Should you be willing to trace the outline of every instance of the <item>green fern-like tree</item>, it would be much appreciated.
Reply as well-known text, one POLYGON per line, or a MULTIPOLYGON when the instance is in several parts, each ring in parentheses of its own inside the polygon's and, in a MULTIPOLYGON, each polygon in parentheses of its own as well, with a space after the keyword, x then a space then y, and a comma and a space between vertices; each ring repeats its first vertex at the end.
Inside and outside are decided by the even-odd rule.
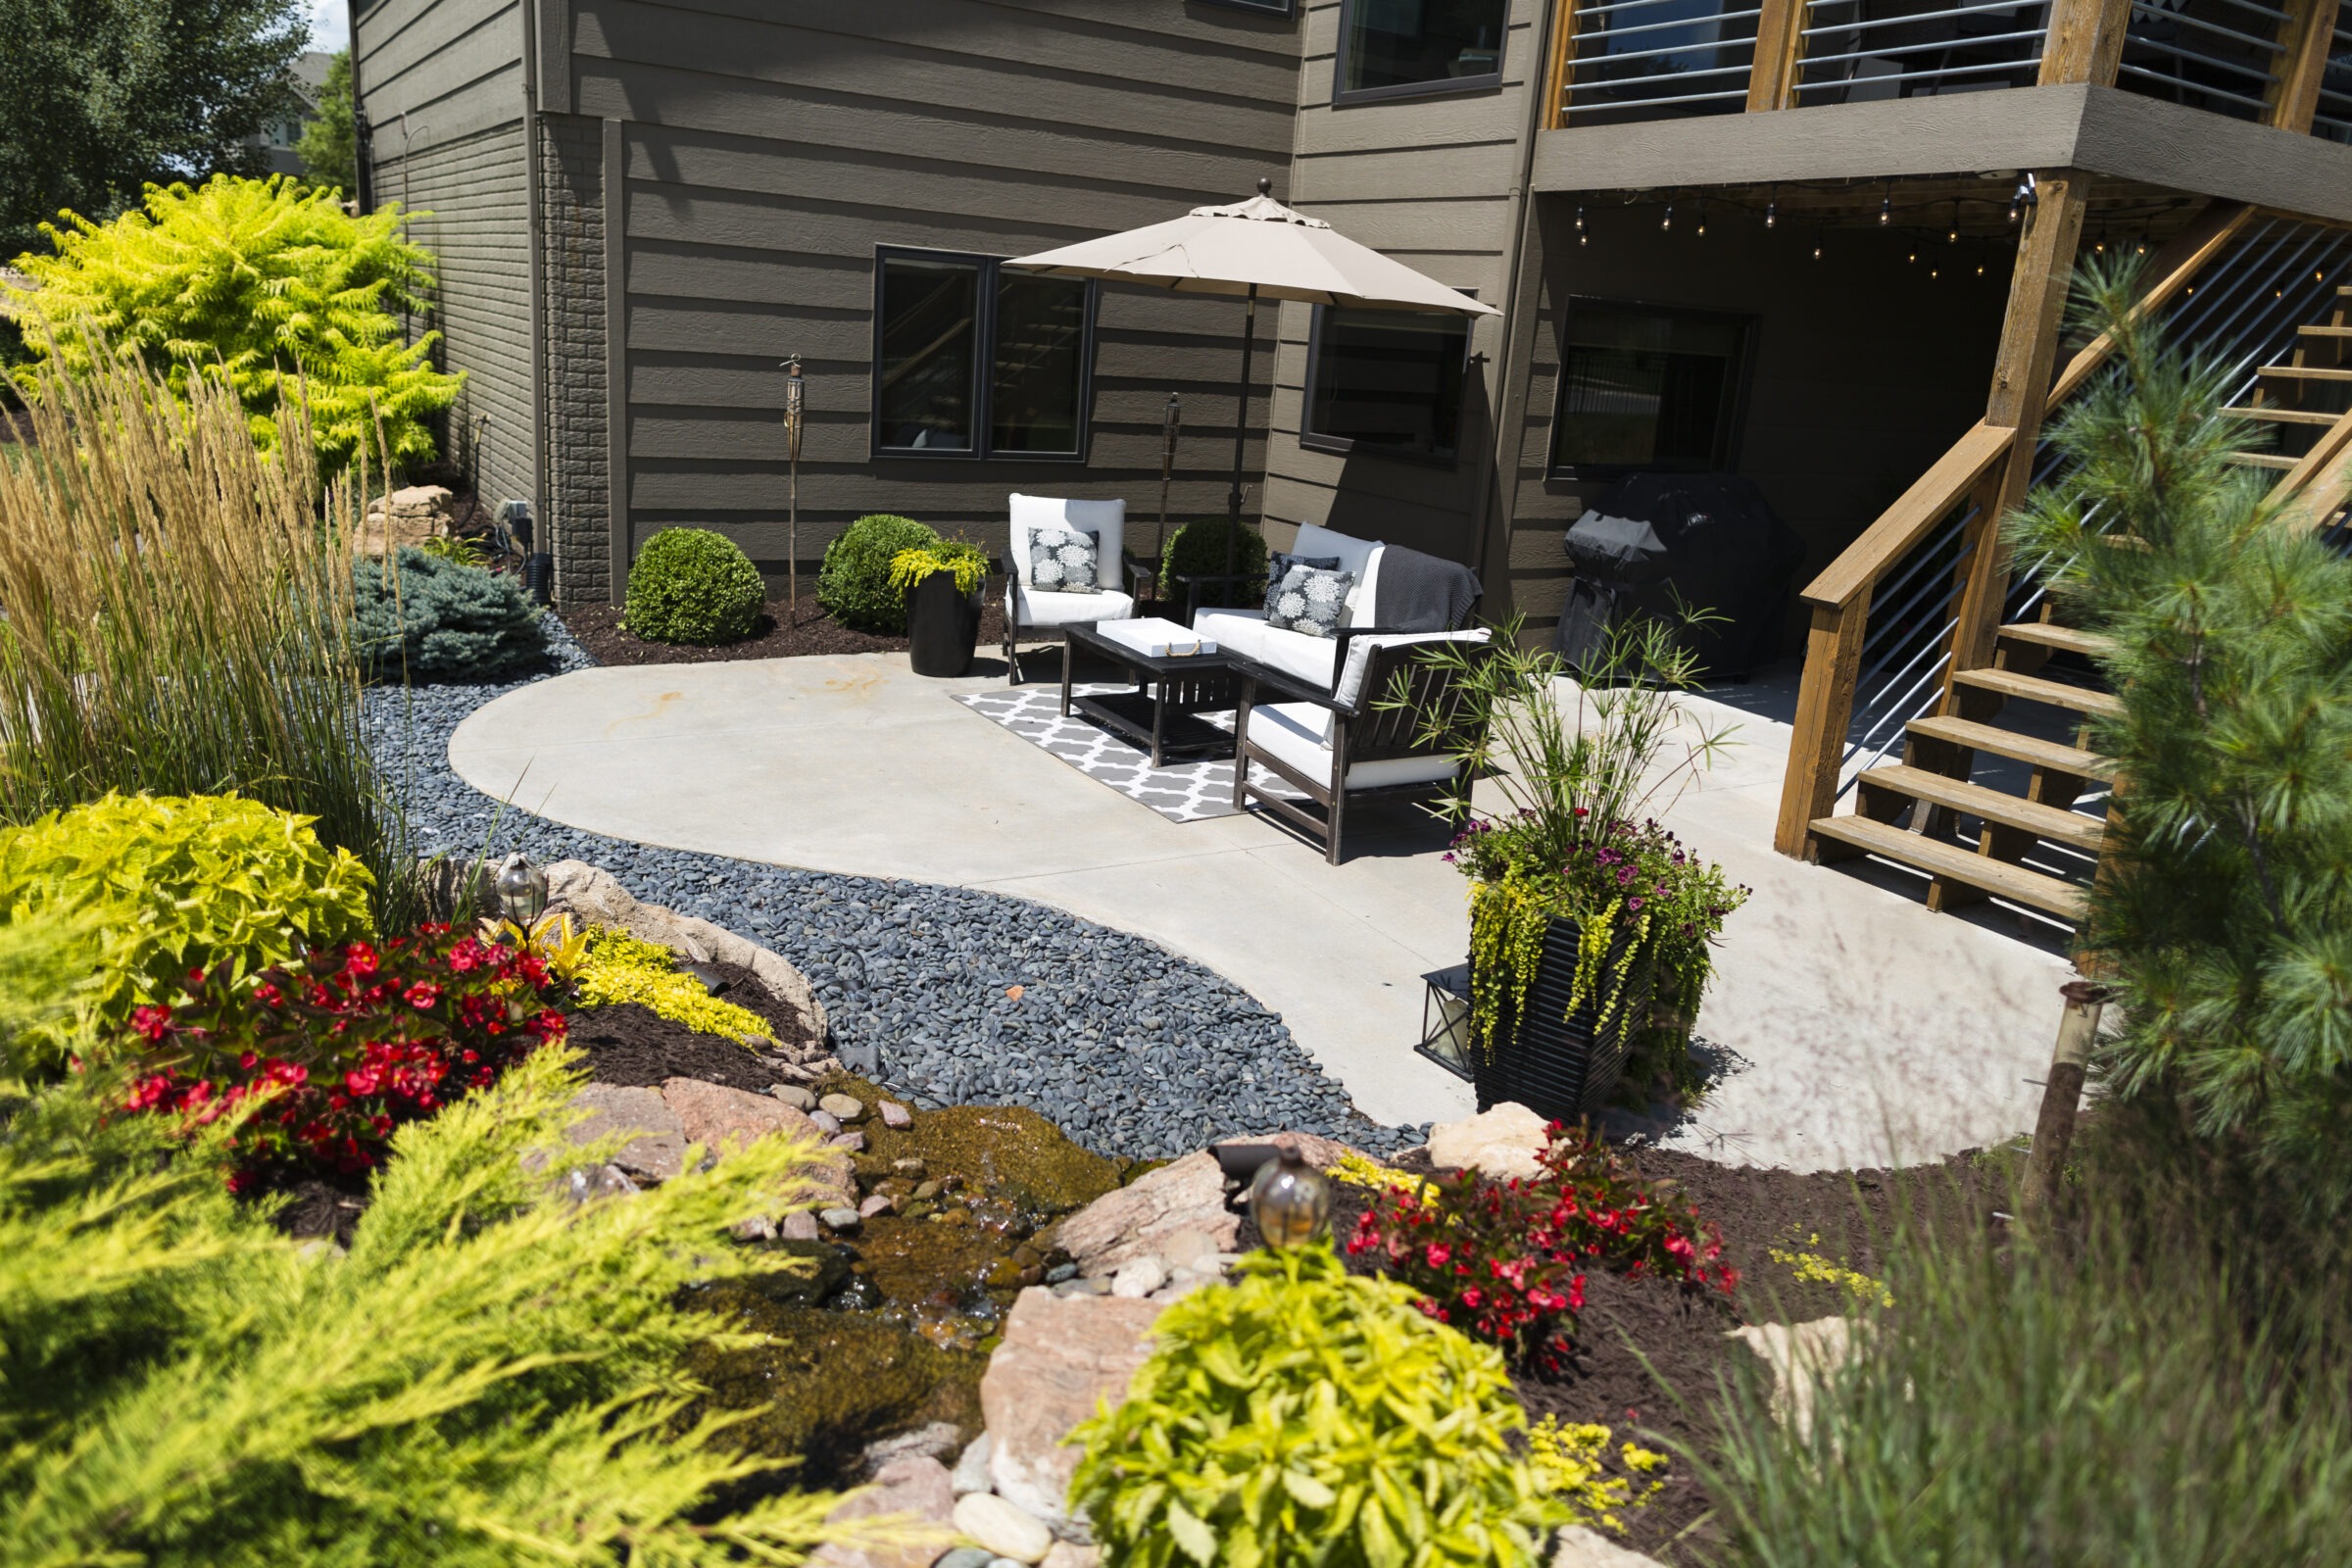
POLYGON ((2113 639, 2104 666, 2123 702, 2123 715, 2098 727, 2094 744, 2118 761, 2123 781, 2104 873, 2092 894, 2087 948, 2120 992, 2122 1031, 2104 1056, 2109 1081, 2121 1095, 2176 1102, 2200 1137, 2280 1174, 2308 1204, 2340 1212, 2352 1199, 2352 566, 2229 457, 2258 439, 2243 420, 2223 412, 2230 370, 2167 344, 2155 324, 2132 318, 2133 269, 2088 268, 2076 288, 2082 324, 2113 334, 2116 368, 2078 398, 2049 433, 2073 465, 2065 480, 2033 498, 2011 526, 2024 558, 2049 560, 2051 588, 2076 622, 2113 639))
POLYGON ((575 1196, 567 1172, 612 1152, 564 1145, 577 1057, 550 1049, 400 1136, 348 1250, 289 1241, 222 1186, 224 1119, 188 1144, 157 1117, 108 1114, 124 1085, 98 1065, 55 1083, 32 1079, 12 1042, 57 1018, 85 934, 22 921, 0 928, 0 1565, 134 1564, 147 1568, 426 1564, 491 1568, 796 1563, 825 1539, 906 1538, 899 1525, 824 1523, 838 1498, 774 1486, 775 1461, 744 1456, 724 1417, 699 1416, 682 1353, 726 1327, 689 1304, 700 1287, 776 1262, 728 1239, 729 1226, 809 1195, 811 1149, 768 1139, 635 1197, 575 1196))
MULTIPOLYGON (((77 372, 101 350, 144 359, 181 394, 192 377, 213 378, 234 388, 259 445, 273 451, 283 403, 306 404, 321 468, 336 472, 362 455, 379 468, 378 432, 392 464, 418 465, 435 455, 427 418, 454 403, 465 377, 432 367, 437 331, 408 343, 399 313, 422 312, 432 283, 430 255, 404 235, 408 218, 393 206, 357 218, 344 213, 333 190, 310 188, 283 175, 258 180, 220 174, 202 185, 148 186, 143 207, 103 224, 69 214, 66 226, 43 225, 55 249, 16 259, 29 286, 0 286, 0 308, 17 321, 36 358, 56 357, 77 372)), ((28 394, 38 386, 35 368, 25 365, 15 373, 28 394)))

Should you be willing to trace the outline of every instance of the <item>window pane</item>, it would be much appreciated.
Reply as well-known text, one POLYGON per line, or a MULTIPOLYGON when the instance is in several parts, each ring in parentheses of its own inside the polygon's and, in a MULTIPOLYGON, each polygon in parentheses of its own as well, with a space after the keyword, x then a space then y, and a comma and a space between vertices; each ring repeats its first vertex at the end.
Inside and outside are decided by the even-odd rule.
POLYGON ((1743 329, 1739 322, 1579 303, 1571 308, 1552 466, 1631 466, 1684 471, 1720 468, 1729 458, 1729 412, 1737 382, 1743 329))
POLYGON ((881 358, 878 366, 877 417, 880 447, 936 451, 971 451, 974 441, 972 407, 979 270, 976 264, 894 258, 883 261, 881 296, 881 358))
POLYGON ((1452 457, 1458 433, 1468 331, 1464 317, 1326 308, 1321 312, 1307 427, 1310 434, 1351 441, 1361 446, 1434 457, 1452 457))
POLYGON ((1074 454, 1078 451, 1083 379, 1087 287, 1082 281, 1002 272, 998 280, 991 411, 991 447, 995 453, 1074 454))
POLYGON ((1343 42, 1343 91, 1496 75, 1507 11, 1507 0, 1352 0, 1347 12, 1347 35, 1343 42))

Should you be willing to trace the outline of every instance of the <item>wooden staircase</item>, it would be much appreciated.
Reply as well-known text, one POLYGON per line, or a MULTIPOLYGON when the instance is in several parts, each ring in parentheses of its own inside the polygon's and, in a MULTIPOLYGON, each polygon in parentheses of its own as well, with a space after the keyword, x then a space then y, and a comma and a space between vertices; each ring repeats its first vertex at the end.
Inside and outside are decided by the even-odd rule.
POLYGON ((2113 764, 2084 746, 2082 730, 2091 719, 2121 711, 2117 699, 2106 690, 2042 673, 2054 657, 2097 654, 2103 642, 2098 635, 2040 619, 1999 627, 1991 666, 1955 672, 1938 711, 1907 722, 1902 762, 1867 768, 1856 778, 1854 814, 1822 816, 1809 823, 1816 858, 1827 861, 1872 854, 1927 874, 1929 908, 1944 910, 1995 897, 2073 922, 2082 914, 2083 884, 2023 863, 2056 850, 2095 862, 2104 844, 2104 821, 2075 809, 2079 801, 2113 778, 2113 764), (2016 703, 2061 710, 2077 730, 2070 740, 2054 740, 2002 724, 2016 703), (1980 753, 2026 765, 2022 794, 1976 782, 1971 777, 1980 753))
POLYGON ((2334 438, 2352 405, 2352 366, 2346 363, 2352 345, 2352 287, 2338 287, 2328 320, 2298 327, 2295 344, 2282 362, 2261 367, 2249 401, 2228 411, 2273 428, 2278 437, 2276 450, 2232 452, 2233 460, 2246 466, 2293 475, 2314 456, 2336 444, 2334 438))

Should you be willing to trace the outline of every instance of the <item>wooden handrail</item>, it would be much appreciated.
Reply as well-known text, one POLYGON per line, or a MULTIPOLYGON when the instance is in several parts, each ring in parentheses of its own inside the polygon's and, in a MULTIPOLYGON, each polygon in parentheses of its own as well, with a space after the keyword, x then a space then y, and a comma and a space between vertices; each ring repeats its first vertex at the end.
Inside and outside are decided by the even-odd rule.
POLYGON ((2347 413, 2328 428, 2295 466, 2283 475, 2271 494, 2282 502, 2278 517, 2289 526, 2322 527, 2352 495, 2352 413, 2347 413))

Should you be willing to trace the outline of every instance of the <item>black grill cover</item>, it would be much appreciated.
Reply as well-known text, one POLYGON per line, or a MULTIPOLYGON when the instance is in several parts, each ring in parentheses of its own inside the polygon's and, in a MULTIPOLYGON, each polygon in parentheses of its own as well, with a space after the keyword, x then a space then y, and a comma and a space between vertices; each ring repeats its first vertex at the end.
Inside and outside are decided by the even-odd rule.
POLYGON ((1612 487, 1566 532, 1565 547, 1577 572, 1554 645, 1572 668, 1598 655, 1611 627, 1646 614, 1672 620, 1680 606, 1706 609, 1725 618, 1687 628, 1681 634, 1706 673, 1716 679, 1743 679, 1778 652, 1786 606, 1805 549, 1753 484, 1734 474, 1632 474, 1612 487))

